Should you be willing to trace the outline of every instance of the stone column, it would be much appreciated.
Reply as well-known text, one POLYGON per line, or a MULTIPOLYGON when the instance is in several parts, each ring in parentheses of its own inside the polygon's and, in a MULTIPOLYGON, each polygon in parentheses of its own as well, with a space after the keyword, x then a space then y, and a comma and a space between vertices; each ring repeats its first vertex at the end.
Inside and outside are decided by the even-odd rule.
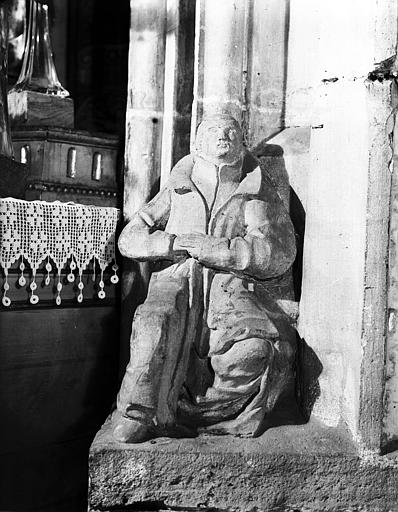
POLYGON ((189 153, 190 147, 189 141, 193 92, 194 58, 195 5, 192 0, 167 0, 167 25, 165 71, 164 98, 164 112, 163 125, 161 175, 162 182, 167 181, 172 166, 181 158, 189 153))
MULTIPOLYGON (((158 191, 160 179, 160 173, 164 94, 164 76, 167 4, 166 0, 131 0, 131 17, 126 124, 124 191, 124 218, 127 223, 137 210, 158 191)), ((122 375, 128 358, 128 349, 133 315, 135 308, 145 298, 148 273, 147 264, 137 264, 129 260, 124 260, 122 278, 121 341, 121 371, 122 375)))
POLYGON ((191 129, 191 142, 194 138, 193 135, 203 116, 218 112, 225 109, 240 121, 244 121, 243 114, 246 110, 246 95, 249 15, 251 0, 198 0, 196 16, 195 69, 194 100, 191 129))
POLYGON ((386 362, 385 376, 386 380, 384 395, 384 400, 385 406, 382 439, 384 451, 388 451, 397 449, 398 441, 398 126, 393 116, 390 120, 395 122, 392 138, 394 152, 392 164, 390 168, 392 172, 390 211, 389 246, 388 277, 387 283, 388 287, 387 305, 388 323, 385 358, 386 362))
POLYGON ((166 0, 131 0, 131 18, 129 60, 128 91, 126 119, 126 139, 125 154, 124 211, 125 220, 129 220, 138 208, 148 201, 156 190, 160 180, 161 139, 163 120, 163 98, 166 28, 167 13, 166 6, 166 0))
POLYGON ((285 100, 287 73, 289 21, 289 0, 251 0, 251 26, 250 30, 251 38, 249 49, 249 64, 248 95, 250 102, 249 131, 248 143, 250 147, 258 145, 262 140, 267 139, 284 128, 285 100))

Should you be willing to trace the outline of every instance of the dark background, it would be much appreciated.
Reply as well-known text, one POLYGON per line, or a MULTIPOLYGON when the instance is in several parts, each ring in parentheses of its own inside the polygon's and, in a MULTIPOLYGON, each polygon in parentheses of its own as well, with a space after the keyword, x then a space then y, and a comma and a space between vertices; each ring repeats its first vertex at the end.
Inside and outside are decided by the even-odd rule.
POLYGON ((68 23, 67 60, 66 86, 75 102, 75 120, 76 128, 85 130, 105 132, 123 135, 127 92, 128 51, 130 16, 129 0, 116 0, 112 2, 106 2, 102 0, 68 0, 68 23))
MULTIPOLYGON (((85 300, 79 308, 74 301, 66 301, 58 308, 40 303, 36 308, 23 303, 13 303, 9 309, 0 312, 0 511, 25 511, 78 512, 87 510, 87 478, 88 450, 94 436, 109 413, 117 390, 119 351, 119 308, 117 295, 106 301, 85 300)), ((76 129, 116 134, 123 138, 127 82, 127 68, 130 13, 128 0, 115 0, 111 3, 100 0, 53 0, 50 6, 54 55, 59 78, 74 98, 76 129)), ((13 62, 10 72, 10 82, 14 82, 18 73, 18 63, 13 62)))

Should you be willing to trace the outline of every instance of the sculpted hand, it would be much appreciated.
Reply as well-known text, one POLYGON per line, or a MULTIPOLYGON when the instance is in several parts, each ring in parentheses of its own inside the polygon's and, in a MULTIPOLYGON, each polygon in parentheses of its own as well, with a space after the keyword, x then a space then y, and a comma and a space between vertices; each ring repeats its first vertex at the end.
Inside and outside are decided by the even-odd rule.
POLYGON ((203 241, 209 236, 201 233, 191 233, 177 236, 174 242, 173 249, 176 250, 183 250, 187 252, 191 257, 198 258, 200 254, 203 242, 203 241))

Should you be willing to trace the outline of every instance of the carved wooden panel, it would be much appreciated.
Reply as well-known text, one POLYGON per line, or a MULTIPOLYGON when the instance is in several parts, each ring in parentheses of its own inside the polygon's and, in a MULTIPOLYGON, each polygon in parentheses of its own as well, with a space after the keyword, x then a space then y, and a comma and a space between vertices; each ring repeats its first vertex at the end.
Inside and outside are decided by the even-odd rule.
POLYGON ((102 206, 118 206, 120 197, 120 184, 119 180, 120 162, 119 139, 115 136, 93 135, 87 132, 58 129, 35 128, 31 129, 21 129, 13 131, 13 140, 16 159, 29 165, 30 169, 26 199, 31 200, 37 199, 49 201, 59 200, 64 202, 71 201, 86 204, 102 206))

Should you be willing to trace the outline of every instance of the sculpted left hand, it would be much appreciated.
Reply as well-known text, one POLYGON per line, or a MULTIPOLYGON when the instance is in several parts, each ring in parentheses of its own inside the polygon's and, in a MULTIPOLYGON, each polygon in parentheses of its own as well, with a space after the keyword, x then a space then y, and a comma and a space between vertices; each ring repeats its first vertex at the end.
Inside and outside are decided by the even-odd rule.
POLYGON ((207 237, 207 235, 200 233, 190 233, 186 234, 177 236, 174 242, 173 249, 176 250, 186 250, 191 257, 198 258, 200 254, 203 242, 207 237))

